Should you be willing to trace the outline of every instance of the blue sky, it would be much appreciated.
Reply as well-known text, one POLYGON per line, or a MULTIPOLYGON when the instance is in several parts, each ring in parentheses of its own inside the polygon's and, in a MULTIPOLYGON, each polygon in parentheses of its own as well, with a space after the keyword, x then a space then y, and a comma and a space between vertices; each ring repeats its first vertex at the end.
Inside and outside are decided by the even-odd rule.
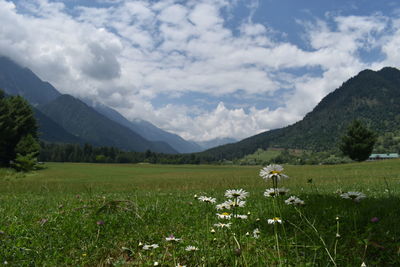
POLYGON ((168 131, 176 133, 187 139, 202 141, 220 137, 244 138, 266 130, 282 127, 299 120, 325 96, 360 71, 367 68, 377 70, 385 66, 399 67, 400 57, 400 2, 388 0, 327 1, 317 0, 259 0, 198 0, 180 1, 70 0, 60 1, 40 0, 20 1, 0 0, 0 50, 0 55, 5 55, 30 68, 44 80, 51 82, 61 92, 95 100, 118 110, 129 119, 144 119, 168 131))

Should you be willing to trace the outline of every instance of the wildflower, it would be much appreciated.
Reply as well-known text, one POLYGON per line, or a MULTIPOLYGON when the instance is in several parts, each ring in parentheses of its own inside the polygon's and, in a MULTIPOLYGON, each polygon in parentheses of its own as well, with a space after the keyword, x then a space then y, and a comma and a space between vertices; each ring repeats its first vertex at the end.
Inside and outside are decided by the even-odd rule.
POLYGON ((354 202, 358 202, 362 199, 367 197, 366 196, 364 193, 360 192, 353 191, 349 191, 349 192, 344 193, 340 195, 342 198, 346 199, 350 199, 354 201, 354 202))
POLYGON ((257 228, 253 230, 253 237, 256 239, 258 239, 260 235, 260 232, 258 228, 257 228))
POLYGON ((154 249, 158 248, 160 246, 157 244, 153 244, 149 245, 143 245, 143 250, 147 250, 154 249))
POLYGON ((106 223, 102 220, 100 220, 95 223, 100 226, 100 225, 104 225, 106 223))
POLYGON ((247 233, 244 235, 249 236, 250 236, 250 233, 249 232, 245 232, 247 233))
POLYGON ((230 228, 231 224, 232 223, 225 223, 227 224, 223 223, 218 223, 213 225, 218 228, 230 228))
POLYGON ((227 213, 229 212, 225 212, 223 213, 216 213, 216 215, 217 215, 219 219, 231 219, 231 214, 227 213))
POLYGON ((303 205, 305 204, 303 200, 299 199, 299 198, 294 196, 290 196, 286 201, 285 199, 285 203, 288 205, 303 205))
POLYGON ((216 209, 218 210, 225 209, 231 209, 233 207, 244 207, 246 203, 247 202, 239 199, 234 199, 236 200, 228 200, 220 204, 216 205, 216 209))
POLYGON ((141 243, 140 241, 138 244, 138 247, 142 247, 143 245, 142 241, 141 243))
POLYGON ((379 221, 379 218, 377 217, 373 217, 373 219, 372 217, 370 221, 373 223, 375 223, 379 221))
POLYGON ((279 180, 282 178, 288 178, 288 176, 282 173, 283 171, 283 167, 280 165, 275 164, 271 164, 266 167, 262 168, 259 174, 264 180, 273 179, 279 180))
POLYGON ((264 193, 264 196, 267 197, 274 197, 287 194, 289 191, 289 189, 285 188, 271 188, 267 189, 264 193))
POLYGON ((198 197, 196 193, 194 196, 194 199, 198 199, 198 197))
POLYGON ((186 265, 182 265, 179 263, 175 266, 178 267, 186 267, 186 265))
POLYGON ((229 198, 240 199, 245 199, 249 194, 249 193, 242 189, 234 189, 230 190, 226 190, 225 195, 225 197, 229 198))
POLYGON ((190 245, 186 247, 185 250, 188 251, 195 251, 200 250, 196 247, 194 246, 190 246, 190 245))
POLYGON ((368 266, 364 263, 366 262, 362 262, 361 267, 366 267, 368 266))
POLYGON ((215 234, 215 229, 211 228, 213 229, 210 230, 211 234, 215 234))
POLYGON ((275 217, 271 219, 268 219, 268 224, 275 224, 277 223, 282 224, 282 220, 278 217, 275 217))
POLYGON ((157 262, 158 261, 154 262, 153 266, 158 266, 160 264, 157 262))
POLYGON ((170 236, 165 238, 167 242, 168 241, 177 242, 181 241, 181 239, 180 238, 176 238, 175 236, 171 234, 170 236))
POLYGON ((233 216, 235 217, 233 218, 242 219, 243 220, 248 219, 248 216, 246 215, 241 215, 237 214, 233 216))
POLYGON ((203 202, 210 203, 214 203, 216 202, 216 198, 209 197, 205 196, 202 196, 198 197, 198 200, 203 202))

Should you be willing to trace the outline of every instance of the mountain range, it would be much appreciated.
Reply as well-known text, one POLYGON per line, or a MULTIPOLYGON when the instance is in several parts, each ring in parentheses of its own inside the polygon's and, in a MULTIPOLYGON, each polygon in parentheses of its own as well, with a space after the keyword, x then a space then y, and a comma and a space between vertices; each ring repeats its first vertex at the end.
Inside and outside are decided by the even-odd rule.
POLYGON ((69 95, 63 95, 49 83, 43 81, 29 69, 23 67, 6 57, 0 57, 0 88, 10 95, 22 95, 33 107, 35 116, 38 122, 41 141, 60 143, 88 143, 99 146, 111 146, 130 151, 144 151, 149 150, 164 153, 188 153, 201 151, 206 149, 195 143, 185 140, 178 135, 167 132, 144 120, 138 120, 130 121, 115 110, 105 105, 91 101, 86 99, 82 100, 69 95))
POLYGON ((378 71, 365 70, 342 84, 339 88, 324 97, 316 107, 301 120, 293 124, 283 128, 267 131, 232 144, 223 145, 200 153, 206 156, 211 156, 217 159, 229 159, 240 158, 247 154, 251 154, 259 148, 281 148, 323 151, 337 148, 340 137, 344 134, 351 121, 358 119, 362 121, 380 136, 390 133, 400 132, 400 72, 397 68, 386 67, 378 71))

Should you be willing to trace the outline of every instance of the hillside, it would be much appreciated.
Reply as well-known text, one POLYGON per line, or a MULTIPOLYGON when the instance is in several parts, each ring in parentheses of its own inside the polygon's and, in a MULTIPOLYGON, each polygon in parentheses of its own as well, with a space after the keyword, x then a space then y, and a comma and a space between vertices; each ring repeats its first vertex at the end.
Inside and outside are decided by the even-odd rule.
POLYGON ((203 150, 199 145, 190 142, 175 134, 170 133, 159 128, 147 121, 142 120, 138 120, 130 121, 124 117, 117 111, 107 106, 100 104, 95 104, 85 100, 84 101, 94 108, 94 109, 108 118, 128 128, 137 133, 146 139, 150 141, 159 142, 163 142, 167 143, 177 151, 180 153, 188 153, 197 152, 203 150))
POLYGON ((12 95, 20 95, 24 97, 31 105, 35 106, 47 103, 53 100, 61 95, 50 83, 43 81, 35 75, 32 71, 27 68, 24 68, 7 58, 0 56, 0 88, 4 89, 7 94, 12 95))
POLYGON ((176 153, 178 152, 167 144, 161 142, 153 143, 145 139, 141 136, 127 128, 107 118, 90 107, 83 102, 69 95, 62 95, 50 103, 40 106, 39 110, 56 122, 68 131, 81 139, 88 140, 95 145, 116 147, 122 149, 137 151, 142 151, 151 150, 155 152, 170 153, 176 153))
POLYGON ((51 119, 36 108, 32 107, 34 114, 37 121, 38 127, 39 138, 47 142, 58 143, 68 143, 75 144, 73 143, 82 144, 86 141, 75 136, 67 131, 62 127, 51 119))
POLYGON ((379 71, 365 70, 347 81, 340 87, 328 95, 309 113, 300 121, 286 127, 265 132, 245 139, 239 142, 222 146, 205 151, 204 155, 212 156, 218 159, 227 159, 240 158, 255 151, 259 148, 265 149, 270 147, 281 148, 304 149, 319 151, 336 148, 341 134, 342 136, 348 125, 353 119, 359 119, 365 122, 369 127, 380 135, 400 130, 400 71, 394 68, 386 67, 379 71))

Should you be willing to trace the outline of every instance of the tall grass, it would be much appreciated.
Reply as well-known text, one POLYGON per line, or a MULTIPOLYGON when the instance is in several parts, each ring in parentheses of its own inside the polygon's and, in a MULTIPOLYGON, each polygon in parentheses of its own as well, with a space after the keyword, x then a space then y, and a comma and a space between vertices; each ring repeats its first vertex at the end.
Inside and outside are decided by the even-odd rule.
POLYGON ((399 202, 400 174, 400 162, 395 160, 332 166, 285 166, 285 171, 290 177, 283 185, 291 190, 288 194, 297 196, 306 202, 304 206, 295 207, 286 205, 284 201, 288 196, 271 199, 263 196, 264 189, 271 187, 258 176, 260 167, 210 166, 123 165, 81 164, 47 164, 45 169, 22 177, 10 170, 0 169, 0 263, 12 266, 109 266, 153 266, 156 261, 161 266, 175 266, 179 264, 193 266, 359 266, 364 262, 369 266, 400 266, 400 228, 395 224, 400 218, 399 202), (194 199, 194 194, 215 197, 218 203, 223 202, 225 189, 243 188, 250 193, 245 207, 236 209, 235 214, 249 215, 247 219, 217 219, 215 205, 194 199), (358 203, 340 198, 337 191, 363 191, 368 197, 358 203), (213 225, 219 222, 232 222, 231 228, 219 228, 213 225), (282 218, 282 224, 270 225, 267 220, 276 217, 282 218), (164 239, 171 235, 183 239, 178 242, 169 242, 164 239), (142 247, 147 244, 158 244, 159 248, 146 250, 142 247), (185 251, 188 244, 197 247, 198 251, 185 251), (257 228, 260 232, 259 238, 255 238, 253 232, 257 228))

